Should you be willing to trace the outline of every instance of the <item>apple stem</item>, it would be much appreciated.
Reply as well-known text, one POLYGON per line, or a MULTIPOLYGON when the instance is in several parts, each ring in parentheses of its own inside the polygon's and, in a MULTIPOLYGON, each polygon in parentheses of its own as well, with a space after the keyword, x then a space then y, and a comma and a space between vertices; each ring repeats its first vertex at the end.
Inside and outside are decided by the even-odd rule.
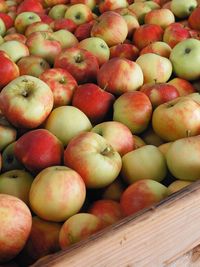
POLYGON ((191 135, 191 130, 186 130, 186 137, 190 137, 191 135))
POLYGON ((102 155, 107 156, 113 153, 113 150, 111 146, 107 146, 101 153, 102 155))
POLYGON ((106 84, 102 89, 105 91, 108 86, 108 83, 106 83, 106 84))

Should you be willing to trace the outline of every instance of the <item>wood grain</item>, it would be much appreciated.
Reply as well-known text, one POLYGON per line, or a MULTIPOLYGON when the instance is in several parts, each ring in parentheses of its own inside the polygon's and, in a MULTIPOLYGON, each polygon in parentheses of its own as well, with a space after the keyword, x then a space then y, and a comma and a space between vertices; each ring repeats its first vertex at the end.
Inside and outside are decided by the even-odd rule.
POLYGON ((47 266, 60 267, 68 266, 73 267, 162 267, 195 267, 200 266, 199 255, 200 234, 200 181, 195 183, 170 196, 163 201, 147 210, 141 212, 136 215, 127 217, 118 223, 111 226, 83 241, 73 246, 68 249, 46 257, 41 259, 32 266, 37 267, 43 267, 47 266), (186 264, 191 265, 183 265, 184 260, 186 264), (193 250, 196 246, 197 251, 193 250))

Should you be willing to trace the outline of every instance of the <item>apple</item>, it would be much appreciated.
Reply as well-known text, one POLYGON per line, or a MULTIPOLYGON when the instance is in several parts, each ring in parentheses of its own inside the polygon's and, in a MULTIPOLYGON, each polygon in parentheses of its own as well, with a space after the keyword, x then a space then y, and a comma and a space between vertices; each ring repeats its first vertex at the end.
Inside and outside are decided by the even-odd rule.
POLYGON ((12 27, 13 27, 14 23, 14 19, 9 15, 5 13, 1 12, 0 13, 0 17, 3 21, 5 25, 6 29, 7 30, 12 27))
POLYGON ((0 12, 7 13, 8 11, 8 6, 6 1, 4 0, 0 0, 0 12))
POLYGON ((45 123, 45 128, 51 132, 62 142, 64 146, 68 146, 67 145, 71 139, 80 133, 91 130, 92 126, 88 118, 82 111, 75 107, 71 106, 62 106, 54 109, 50 114, 45 123))
POLYGON ((44 11, 42 4, 38 1, 32 0, 25 0, 23 1, 18 5, 17 10, 17 14, 19 14, 25 12, 26 12, 43 13, 44 11))
POLYGON ((151 126, 147 128, 148 129, 144 131, 141 135, 142 140, 146 143, 145 144, 149 145, 153 145, 157 147, 158 147, 164 143, 164 142, 154 131, 151 126))
POLYGON ((114 0, 116 1, 110 0, 105 0, 103 1, 99 1, 99 5, 98 6, 100 13, 103 13, 107 11, 114 11, 119 8, 125 8, 129 5, 128 4, 126 0, 114 0))
POLYGON ((162 181, 165 177, 167 173, 167 167, 164 155, 163 155, 157 147, 153 145, 145 145, 124 155, 122 158, 122 168, 121 172, 122 176, 127 183, 131 184, 137 181, 137 180, 148 179, 154 180, 158 182, 162 181))
POLYGON ((95 0, 70 0, 71 5, 72 4, 76 4, 81 3, 86 5, 92 10, 95 8, 96 4, 97 1, 95 0))
POLYGON ((135 149, 137 149, 145 145, 146 145, 146 144, 143 139, 139 136, 133 134, 134 148, 135 149))
POLYGON ((33 12, 24 12, 17 15, 17 16, 14 23, 15 29, 20 33, 24 33, 27 27, 33 23, 36 22, 41 21, 40 17, 35 13, 33 12))
POLYGON ((53 21, 50 25, 53 30, 56 31, 63 29, 67 30, 73 33, 74 33, 78 26, 70 19, 61 18, 63 19, 58 19, 53 21))
POLYGON ((55 58, 55 62, 54 67, 57 68, 62 68, 66 69, 69 73, 71 73, 78 83, 82 83, 91 82, 95 81, 99 67, 98 61, 96 57, 90 52, 84 49, 76 47, 71 47, 73 48, 63 49, 62 52, 55 58))
POLYGON ((155 0, 151 1, 147 0, 142 1, 140 0, 138 1, 136 0, 135 3, 138 2, 146 2, 144 3, 152 9, 150 10, 154 10, 162 8, 161 7, 161 2, 160 4, 161 0, 155 0))
POLYGON ((8 55, 12 60, 12 61, 16 62, 23 57, 28 56, 29 54, 29 50, 27 46, 23 43, 19 41, 14 40, 10 40, 5 42, 0 45, 0 51, 3 51, 7 53, 8 55))
POLYGON ((111 109, 114 102, 115 98, 112 94, 103 90, 98 86, 96 84, 88 83, 87 83, 82 85, 78 86, 74 92, 72 100, 72 104, 75 108, 76 107, 85 113, 92 123, 98 123, 104 120, 105 118, 108 114, 111 109))
POLYGON ((120 44, 110 47, 110 59, 116 57, 122 58, 126 58, 126 59, 134 61, 138 58, 139 54, 139 49, 134 45, 130 44, 127 44, 123 43, 125 44, 120 44))
POLYGON ((184 40, 179 43, 173 48, 170 56, 170 60, 173 66, 173 70, 177 77, 188 80, 189 81, 198 79, 200 76, 200 40, 199 40, 191 38, 184 40))
POLYGON ((192 183, 192 181, 191 181, 175 180, 175 181, 171 183, 168 187, 169 193, 170 194, 174 193, 182 189, 183 188, 184 188, 192 183))
POLYGON ((123 218, 123 217, 120 204, 116 201, 112 200, 105 199, 107 200, 100 200, 93 202, 88 211, 89 213, 94 215, 98 217, 103 223, 106 226, 111 225, 123 218))
POLYGON ((146 83, 148 84, 144 84, 140 89, 140 91, 146 94, 149 98, 153 107, 154 108, 164 103, 176 98, 180 96, 180 95, 176 87, 168 83, 146 83))
POLYGON ((78 86, 76 81, 74 78, 67 70, 59 68, 51 68, 53 69, 48 69, 43 72, 40 76, 39 78, 45 82, 47 84, 48 84, 53 93, 54 99, 54 107, 63 106, 68 104, 71 103, 72 98, 74 91, 77 87, 78 86))
POLYGON ((74 32, 74 34, 79 41, 83 40, 87 38, 91 37, 91 32, 92 28, 95 23, 95 20, 94 20, 90 21, 90 22, 79 25, 77 27, 74 32))
POLYGON ((156 82, 157 83, 164 83, 168 81, 172 73, 172 65, 170 60, 164 57, 160 56, 156 54, 151 53, 147 53, 147 54, 140 55, 137 59, 136 62, 141 68, 143 72, 144 78, 144 83, 156 82), (149 67, 149 62, 151 62, 151 64, 149 67))
POLYGON ((182 180, 190 181, 194 181, 199 179, 200 168, 199 167, 199 156, 200 136, 198 135, 196 136, 188 137, 177 140, 172 143, 169 148, 166 154, 167 165, 169 170, 175 178, 182 180))
POLYGON ((132 133, 137 134, 143 132, 147 127, 150 121, 152 113, 152 106, 150 101, 148 97, 142 92, 127 92, 122 95, 115 101, 114 105, 114 109, 113 120, 116 121, 120 122, 124 124, 130 129, 132 133))
POLYGON ((5 52, 0 51, 0 63, 1 61, 0 75, 1 79, 0 80, 0 90, 4 87, 10 82, 19 76, 19 69, 18 67, 10 58, 5 52))
POLYGON ((122 156, 127 153, 133 150, 134 148, 134 141, 132 137, 132 133, 131 132, 127 126, 119 122, 113 121, 106 121, 94 126, 91 131, 96 133, 104 137, 111 146, 122 156))
POLYGON ((107 44, 110 47, 124 42, 128 34, 128 27, 126 22, 123 17, 119 14, 113 11, 106 11, 101 15, 99 16, 97 21, 96 22, 93 26, 91 32, 91 36, 94 37, 98 37, 103 39, 107 44))
POLYGON ((0 108, 5 117, 11 122, 14 126, 24 128, 34 128, 39 126, 47 117, 51 111, 53 106, 53 94, 51 90, 48 85, 39 79, 35 77, 26 75, 22 75, 9 83, 0 93, 0 108))
POLYGON ((121 180, 119 179, 117 179, 105 188, 102 195, 102 199, 106 199, 110 200, 119 201, 123 191, 124 191, 124 185, 123 185, 121 180))
MULTIPOLYGON (((40 56, 44 58, 49 64, 53 64, 56 56, 61 52, 62 48, 61 43, 54 38, 52 32, 44 31, 40 31, 38 32, 34 32, 28 36, 26 44, 28 48, 31 55, 40 56)), ((1 49, 1 45, 0 47, 1 49)))
POLYGON ((121 197, 120 203, 122 211, 125 217, 133 214, 145 208, 148 208, 155 204, 159 202, 168 196, 169 192, 167 187, 156 181, 148 179, 144 179, 146 180, 140 180, 129 186, 123 193, 121 197))
POLYGON ((13 196, 5 194, 0 194, 0 215, 1 213, 0 222, 0 234, 1 238, 0 243, 0 263, 7 262, 12 259, 21 251, 25 244, 31 231, 32 221, 31 213, 29 209, 25 203, 21 200, 13 196))
POLYGON ((105 41, 102 39, 98 37, 91 37, 80 41, 78 45, 77 45, 78 47, 86 50, 92 53, 97 59, 100 67, 102 65, 109 60, 110 52, 109 48, 105 41))
POLYGON ((59 4, 66 4, 70 1, 68 0, 41 0, 43 1, 43 5, 47 8, 52 7, 59 4))
POLYGON ((85 200, 86 192, 85 185, 80 175, 75 171, 71 169, 64 166, 53 166, 44 169, 36 176, 31 186, 29 197, 30 204, 32 211, 42 219, 49 221, 56 222, 62 222, 78 212, 82 206, 85 200), (40 204, 43 203, 43 205, 40 204))
POLYGON ((15 141, 17 136, 17 130, 6 120, 4 116, 0 114, 0 151, 1 151, 5 148, 11 143, 15 141))
POLYGON ((52 37, 59 42, 60 42, 61 46, 62 49, 66 48, 70 48, 76 46, 78 43, 78 41, 74 34, 67 30, 63 29, 56 31, 52 33, 52 37))
POLYGON ((100 87, 111 93, 118 95, 120 95, 126 92, 133 91, 137 90, 139 87, 143 85, 143 74, 141 69, 139 65, 136 63, 130 60, 123 58, 112 58, 104 64, 101 67, 97 74, 97 82, 100 87))
POLYGON ((53 19, 46 14, 41 13, 39 14, 38 14, 42 22, 49 24, 51 24, 53 21, 53 19))
POLYGON ((144 24, 144 19, 146 14, 152 10, 150 6, 149 6, 144 2, 145 3, 141 2, 136 2, 132 3, 132 4, 128 6, 128 9, 132 11, 136 16, 140 25, 144 24))
POLYGON ((71 245, 76 243, 88 237, 102 229, 103 227, 102 221, 96 216, 92 214, 86 213, 79 213, 75 215, 74 215, 64 222, 64 223, 61 228, 59 236, 59 242, 61 249, 65 249, 71 245))
POLYGON ((153 42, 146 46, 142 49, 140 51, 140 55, 149 53, 153 53, 159 55, 163 57, 169 58, 171 51, 172 50, 170 46, 166 43, 162 41, 155 41, 157 42, 153 42))
POLYGON ((142 49, 153 42, 158 41, 162 41, 163 33, 164 32, 162 28, 158 25, 152 24, 145 24, 143 25, 142 25, 134 31, 133 38, 133 44, 141 50, 142 49))
POLYGON ((153 24, 161 26, 164 29, 171 24, 175 22, 175 18, 173 13, 169 9, 163 8, 162 9, 158 9, 152 10, 145 15, 145 24, 153 24))
POLYGON ((196 92, 196 88, 188 81, 184 79, 178 78, 174 78, 169 81, 168 80, 168 84, 170 84, 174 86, 178 91, 180 96, 185 96, 192 93, 196 92))
POLYGON ((58 4, 54 6, 49 10, 48 15, 49 16, 54 20, 56 20, 64 18, 66 11, 69 7, 68 5, 64 4, 58 4))
POLYGON ((163 37, 163 41, 169 45, 172 48, 177 44, 186 39, 190 38, 190 33, 188 28, 187 28, 183 25, 180 23, 176 22, 171 24, 165 29, 163 37))
POLYGON ((197 7, 197 8, 193 10, 193 11, 190 15, 188 19, 189 26, 193 29, 196 30, 200 30, 200 6, 197 7))
POLYGON ((28 239, 23 249, 20 253, 17 258, 17 262, 23 266, 25 265, 27 266, 34 263, 37 260, 49 254, 54 253, 60 250, 59 241, 59 233, 62 225, 60 223, 45 221, 36 216, 35 215, 32 219, 32 226, 30 234, 28 239))
POLYGON ((189 136, 192 136, 200 134, 199 124, 200 118, 200 102, 195 99, 192 99, 192 97, 184 96, 185 97, 180 97, 165 103, 157 107, 154 111, 152 117, 152 124, 153 128, 157 135, 158 135, 164 140, 168 142, 172 141, 189 136))
POLYGON ((168 143, 164 143, 159 146, 158 145, 158 149, 162 152, 162 154, 165 156, 170 146, 173 142, 166 142, 168 143))
POLYGON ((36 56, 30 55, 31 56, 24 57, 20 59, 17 63, 17 65, 19 69, 20 75, 30 75, 38 78, 42 72, 43 73, 46 70, 50 68, 48 62, 41 57, 40 56, 36 56))
POLYGON ((171 3, 171 10, 176 17, 181 19, 188 18, 189 16, 192 12, 197 6, 197 1, 195 0, 189 0, 191 1, 185 0, 180 1, 178 0, 172 0, 171 3))
POLYGON ((41 21, 37 21, 39 22, 35 22, 29 25, 26 29, 24 34, 27 38, 31 33, 39 31, 47 31, 52 32, 52 30, 50 26, 49 24, 48 26, 48 24, 41 21))
POLYGON ((4 172, 1 174, 0 175, 0 194, 6 194, 14 196, 20 199, 28 205, 29 205, 29 194, 30 188, 34 178, 33 178, 31 174, 24 170, 20 170, 16 169, 10 171, 4 172))
POLYGON ((4 149, 2 153, 2 170, 3 172, 8 171, 14 170, 17 169, 17 170, 22 169, 24 168, 22 164, 17 160, 14 154, 14 147, 16 142, 11 142, 13 143, 8 144, 4 149))
POLYGON ((93 132, 86 132, 78 135, 73 138, 69 143, 64 152, 64 164, 72 168, 80 174, 83 179, 85 183, 87 188, 101 188, 107 186, 114 181, 117 177, 121 169, 121 158, 118 152, 112 148, 112 146, 107 142, 105 138, 93 132))
POLYGON ((6 36, 4 36, 4 41, 8 41, 15 40, 23 43, 24 44, 25 44, 27 39, 23 34, 17 33, 9 33, 11 34, 6 34, 6 36))
POLYGON ((87 5, 83 4, 79 3, 81 4, 76 4, 72 5, 67 9, 65 14, 65 18, 70 19, 76 23, 78 25, 91 21, 93 18, 92 12, 90 8, 87 5))

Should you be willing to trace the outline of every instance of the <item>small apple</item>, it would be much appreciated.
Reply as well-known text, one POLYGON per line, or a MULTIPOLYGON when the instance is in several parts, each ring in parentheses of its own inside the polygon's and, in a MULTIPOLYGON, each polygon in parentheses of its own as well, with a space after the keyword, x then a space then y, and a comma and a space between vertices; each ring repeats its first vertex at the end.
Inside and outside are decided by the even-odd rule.
POLYGON ((9 33, 8 35, 7 33, 5 37, 4 35, 4 41, 8 41, 15 40, 23 43, 24 44, 25 44, 27 39, 23 34, 17 33, 9 33))
POLYGON ((23 0, 25 1, 20 1, 22 2, 18 5, 17 10, 17 14, 19 14, 23 12, 29 12, 40 13, 44 13, 44 10, 42 4, 41 5, 40 1, 30 0, 23 0))
MULTIPOLYGON (((73 33, 75 32, 75 31, 78 27, 71 19, 61 18, 63 19, 58 19, 53 21, 50 25, 50 27, 54 30, 52 31, 57 31, 63 29, 67 30, 73 33)), ((79 26, 85 25, 83 24, 79 26)))
POLYGON ((149 6, 144 2, 145 3, 141 2, 136 2, 132 3, 132 4, 128 6, 128 9, 132 11, 136 16, 138 20, 140 25, 144 24, 144 19, 146 14, 152 10, 150 6, 149 6))
POLYGON ((87 38, 90 38, 91 36, 91 32, 92 28, 95 23, 95 20, 93 20, 87 23, 82 24, 78 26, 77 27, 74 32, 74 34, 79 41, 83 40, 87 38))
POLYGON ((120 201, 120 199, 121 195, 124 190, 124 186, 121 180, 117 178, 117 179, 105 188, 102 195, 102 199, 108 199, 116 201, 120 201))

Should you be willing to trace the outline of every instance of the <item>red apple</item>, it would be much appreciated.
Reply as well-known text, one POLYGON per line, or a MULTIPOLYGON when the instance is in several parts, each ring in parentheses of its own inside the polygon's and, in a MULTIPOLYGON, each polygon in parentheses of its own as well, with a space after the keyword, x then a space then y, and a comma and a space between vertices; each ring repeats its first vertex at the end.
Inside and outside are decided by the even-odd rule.
POLYGON ((52 32, 52 30, 50 26, 49 24, 48 26, 48 24, 41 21, 37 21, 39 22, 35 22, 31 24, 27 27, 25 32, 24 34, 27 38, 31 33, 39 31, 41 32, 42 31, 47 31, 52 32))
POLYGON ((115 10, 119 8, 124 8, 128 6, 128 4, 126 0, 114 0, 116 1, 110 0, 103 0, 105 1, 100 1, 99 4, 99 9, 100 13, 103 13, 107 11, 111 11, 115 10))
POLYGON ((25 0, 21 2, 17 8, 17 14, 19 14, 23 12, 27 12, 28 11, 38 13, 42 13, 44 12, 42 4, 38 1, 32 0, 25 0))
POLYGON ((189 17, 188 19, 189 25, 192 29, 196 30, 200 30, 200 6, 195 9, 193 11, 189 17))
POLYGON ((93 20, 87 23, 82 24, 77 27, 74 33, 74 34, 77 38, 80 41, 90 37, 91 36, 91 32, 92 28, 95 23, 95 20, 93 20))
POLYGON ((185 96, 192 93, 196 92, 196 90, 194 86, 188 81, 187 80, 176 77, 176 78, 171 79, 173 80, 168 81, 168 84, 173 85, 175 88, 176 86, 177 91, 178 91, 180 96, 185 96))
POLYGON ((23 34, 18 33, 14 33, 10 34, 12 33, 8 34, 4 37, 5 42, 6 41, 8 41, 15 40, 19 42, 23 42, 21 43, 25 44, 27 39, 23 34))
POLYGON ((178 91, 175 86, 172 85, 167 83, 151 83, 147 84, 144 84, 140 89, 140 91, 146 94, 149 98, 154 108, 166 102, 176 98, 180 96, 178 91))
POLYGON ((43 14, 39 13, 41 14, 38 14, 42 22, 49 24, 53 22, 53 19, 47 15, 42 13, 43 14))
POLYGON ((11 28, 14 24, 14 21, 12 17, 5 13, 1 12, 0 13, 0 17, 3 21, 5 25, 7 30, 11 28))
POLYGON ((29 170, 33 172, 38 172, 47 167, 55 165, 60 165, 61 163, 62 155, 63 151, 63 147, 60 141, 52 133, 45 129, 37 129, 28 132, 22 135, 16 142, 14 149, 14 153, 17 159, 29 170))
POLYGON ((110 225, 118 221, 123 218, 123 217, 120 204, 116 201, 112 200, 98 200, 93 203, 89 209, 88 212, 96 216, 101 220, 102 220, 103 224, 106 226, 110 225))
POLYGON ((87 5, 89 7, 90 7, 91 10, 93 10, 97 3, 96 4, 97 0, 70 0, 71 5, 72 4, 76 4, 81 3, 87 5))
POLYGON ((64 18, 62 18, 60 19, 54 20, 51 24, 52 29, 55 31, 62 29, 68 30, 69 31, 73 33, 77 28, 77 26, 73 20, 64 18))
POLYGON ((97 59, 92 53, 86 50, 80 48, 74 47, 67 49, 63 49, 61 53, 56 57, 54 67, 57 68, 63 68, 70 72, 76 80, 79 83, 83 83, 95 81, 96 79, 99 66, 97 59))
POLYGON ((119 95, 129 91, 133 91, 138 89, 143 83, 143 74, 141 69, 138 64, 134 62, 124 58, 112 58, 101 66, 100 70, 98 72, 97 77, 97 81, 98 85, 102 88, 105 88, 105 90, 114 94, 119 95))
POLYGON ((135 46, 131 44, 127 44, 123 43, 125 44, 120 44, 110 47, 110 59, 115 57, 124 58, 128 59, 129 60, 135 61, 139 55, 139 49, 135 46))
POLYGON ((96 84, 88 83, 81 85, 75 90, 72 101, 72 105, 78 108, 84 112, 91 121, 91 122, 96 123, 103 121, 103 120, 111 109, 115 99, 115 97, 111 94, 103 90, 98 86, 96 84))
POLYGON ((0 244, 0 263, 6 262, 12 259, 21 251, 25 244, 31 231, 32 219, 30 210, 24 202, 16 197, 5 194, 0 194, 0 215, 1 213, 0 222, 0 237, 1 235, 0 244))
POLYGON ((53 68, 45 71, 40 75, 40 79, 44 81, 44 82, 48 84, 53 93, 54 99, 54 107, 63 106, 68 104, 71 103, 72 98, 74 91, 77 87, 78 86, 76 81, 74 78, 67 70, 59 68, 53 68))

